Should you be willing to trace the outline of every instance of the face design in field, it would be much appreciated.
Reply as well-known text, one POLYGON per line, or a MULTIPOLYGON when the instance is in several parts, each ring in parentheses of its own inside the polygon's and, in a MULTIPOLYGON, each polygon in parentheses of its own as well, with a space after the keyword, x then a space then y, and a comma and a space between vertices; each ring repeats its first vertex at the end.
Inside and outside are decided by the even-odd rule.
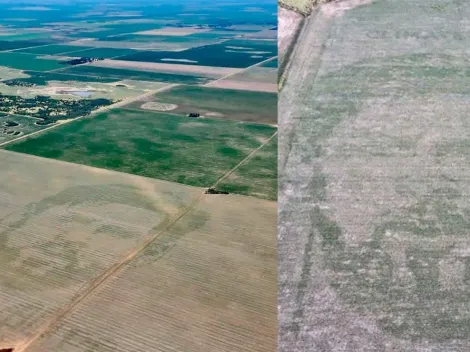
MULTIPOLYGON (((319 146, 314 186, 324 190, 317 192, 319 204, 325 204, 313 216, 316 229, 322 241, 325 262, 332 285, 346 307, 369 311, 384 330, 399 338, 410 339, 421 337, 432 339, 470 337, 470 308, 468 297, 470 293, 470 243, 468 236, 470 225, 470 202, 464 190, 469 188, 465 167, 469 161, 468 146, 469 132, 467 116, 470 111, 459 85, 448 86, 447 74, 454 74, 436 60, 422 76, 420 66, 410 58, 410 67, 389 68, 386 72, 379 65, 350 67, 346 73, 336 73, 320 78, 319 85, 341 87, 342 91, 323 96, 324 108, 318 107, 319 112, 337 124, 328 130, 329 135, 319 146), (358 92, 340 99, 336 95, 344 92, 358 92), (376 81, 357 83, 370 77, 376 81), (402 83, 401 75, 408 76, 406 83, 402 83), (355 109, 346 109, 349 103, 355 105, 355 109), (333 107, 328 100, 338 102, 333 107)), ((323 133, 328 121, 322 120, 323 133)))

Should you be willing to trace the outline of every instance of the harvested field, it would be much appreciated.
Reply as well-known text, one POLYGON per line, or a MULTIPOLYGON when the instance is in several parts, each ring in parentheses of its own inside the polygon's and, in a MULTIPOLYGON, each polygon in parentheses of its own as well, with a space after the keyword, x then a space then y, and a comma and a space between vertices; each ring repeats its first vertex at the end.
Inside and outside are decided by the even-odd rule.
POLYGON ((79 47, 81 46, 85 47, 106 48, 122 49, 145 50, 158 50, 163 51, 176 52, 188 49, 194 47, 200 46, 201 44, 197 42, 174 42, 162 41, 148 42, 118 41, 110 40, 112 41, 89 39, 83 39, 71 42, 67 44, 79 47))
POLYGON ((10 343, 15 347, 30 338, 62 308, 71 302, 75 295, 87 289, 95 277, 117 263, 148 236, 157 234, 177 214, 197 199, 202 190, 161 181, 153 180, 13 153, 0 151, 1 168, 0 175, 0 212, 1 216, 0 245, 0 291, 3 298, 0 302, 0 341, 5 344, 10 343))
POLYGON ((147 101, 157 101, 163 103, 177 104, 178 108, 172 111, 172 113, 187 115, 192 112, 208 117, 215 117, 227 120, 237 120, 271 124, 276 124, 277 120, 277 94, 265 92, 244 91, 240 90, 195 86, 177 86, 166 91, 160 92, 144 101, 137 101, 132 103, 127 106, 128 108, 139 109, 147 101))
POLYGON ((108 352, 115 351, 154 352, 163 351, 220 352, 266 352, 275 350, 277 333, 276 306, 277 299, 276 214, 276 203, 246 197, 206 195, 200 203, 167 231, 162 234, 136 258, 115 275, 94 294, 85 299, 76 309, 65 317, 55 329, 32 345, 28 352, 77 351, 108 352))
POLYGON ((242 72, 229 77, 226 79, 237 81, 249 82, 256 83, 269 83, 273 84, 277 86, 277 78, 278 80, 277 71, 277 67, 262 67, 256 66, 242 72))
POLYGON ((242 165, 219 184, 217 185, 217 189, 223 191, 257 197, 262 199, 277 200, 278 185, 277 168, 277 158, 278 152, 277 144, 278 142, 276 136, 258 151, 246 163, 242 165))
POLYGON ((45 45, 47 46, 42 46, 24 49, 16 50, 15 52, 19 53, 42 54, 50 55, 59 54, 65 54, 69 52, 77 51, 78 50, 91 49, 91 47, 87 48, 80 47, 69 45, 45 45))
POLYGON ((73 54, 75 56, 86 57, 110 59, 108 58, 118 57, 138 53, 138 51, 130 49, 98 48, 85 48, 84 50, 80 50, 79 47, 76 47, 78 51, 74 51, 73 54))
POLYGON ((168 83, 189 84, 203 84, 209 82, 211 79, 207 77, 195 75, 185 74, 155 72, 142 70, 136 70, 94 66, 90 65, 77 65, 60 71, 60 73, 99 77, 108 79, 125 80, 138 80, 162 82, 168 83))
POLYGON ((134 174, 197 186, 209 187, 257 148, 277 130, 272 126, 258 125, 226 120, 198 119, 141 110, 116 109, 105 113, 75 121, 38 136, 7 146, 6 149, 25 153, 134 174))
POLYGON ((188 27, 182 28, 181 28, 166 27, 157 29, 138 32, 134 33, 140 35, 165 36, 186 36, 191 34, 207 32, 211 30, 209 29, 195 28, 188 27))
POLYGON ((229 79, 225 80, 219 80, 214 82, 207 85, 214 88, 231 89, 238 90, 251 91, 266 92, 277 93, 278 89, 277 83, 265 83, 245 81, 240 81, 229 79))
POLYGON ((138 70, 155 71, 165 73, 179 73, 181 74, 186 73, 194 75, 201 75, 216 78, 226 75, 233 74, 239 71, 240 69, 215 66, 210 66, 190 65, 149 62, 142 62, 118 60, 104 60, 102 61, 98 61, 91 64, 93 66, 99 67, 120 68, 138 70))
POLYGON ((349 9, 360 1, 337 2, 324 7, 308 22, 288 72, 286 83, 280 94, 280 128, 286 131, 291 126, 292 134, 282 137, 280 155, 279 281, 280 293, 280 351, 305 350, 409 352, 462 352, 470 350, 470 238, 470 182, 468 170, 470 164, 469 83, 467 51, 470 41, 465 29, 470 25, 470 8, 462 1, 449 2, 440 6, 425 1, 377 0, 370 4, 349 9))

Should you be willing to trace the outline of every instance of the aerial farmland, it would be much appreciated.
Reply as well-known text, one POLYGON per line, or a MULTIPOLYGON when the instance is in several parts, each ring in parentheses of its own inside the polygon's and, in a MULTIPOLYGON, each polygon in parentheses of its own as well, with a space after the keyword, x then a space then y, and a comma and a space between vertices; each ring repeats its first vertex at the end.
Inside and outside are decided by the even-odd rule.
POLYGON ((277 215, 277 4, 272 1, 251 2, 245 1, 162 1, 154 2, 140 0, 127 4, 87 1, 70 4, 43 2, 1 3, 0 36, 0 282, 0 350, 19 352, 96 352, 119 351, 217 352, 274 351, 277 339, 277 262, 276 237, 277 215))

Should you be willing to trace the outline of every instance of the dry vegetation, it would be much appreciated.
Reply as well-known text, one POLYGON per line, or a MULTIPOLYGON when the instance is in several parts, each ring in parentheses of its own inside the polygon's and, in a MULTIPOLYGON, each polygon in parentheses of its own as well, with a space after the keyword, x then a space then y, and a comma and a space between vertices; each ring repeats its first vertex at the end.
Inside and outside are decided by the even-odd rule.
POLYGON ((45 324, 78 293, 86 289, 91 279, 97 276, 114 264, 146 238, 157 233, 170 219, 195 200, 202 191, 180 185, 49 160, 8 152, 0 151, 0 159, 3 166, 0 175, 0 266, 2 270, 0 277, 0 291, 3 298, 0 302, 0 342, 5 343, 20 344, 34 335, 36 330, 45 324))
POLYGON ((31 348, 31 352, 61 351, 66 352, 75 351, 78 345, 84 351, 104 352, 120 350, 140 352, 163 351, 189 351, 196 352, 245 351, 262 352, 275 350, 277 331, 276 207, 275 203, 235 196, 206 195, 200 204, 143 251, 138 257, 104 285, 97 293, 87 298, 75 311, 68 315, 52 333, 47 335, 31 348))
POLYGON ((280 213, 279 224, 280 350, 378 351, 391 352, 432 351, 470 351, 470 242, 468 236, 470 225, 470 201, 468 172, 470 133, 468 95, 468 58, 464 53, 470 41, 462 32, 460 20, 469 25, 469 8, 461 1, 451 2, 444 10, 419 1, 376 1, 348 12, 349 6, 367 3, 355 1, 327 5, 310 21, 299 43, 280 97, 280 124, 283 131, 280 154, 280 213), (339 22, 333 16, 343 16, 339 22))

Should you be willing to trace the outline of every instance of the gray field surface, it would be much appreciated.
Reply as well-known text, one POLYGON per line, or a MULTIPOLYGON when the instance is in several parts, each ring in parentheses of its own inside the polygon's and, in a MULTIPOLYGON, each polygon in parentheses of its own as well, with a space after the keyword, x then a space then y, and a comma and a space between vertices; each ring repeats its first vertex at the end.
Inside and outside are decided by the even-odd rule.
POLYGON ((140 351, 144 352, 171 351, 219 352, 272 351, 276 345, 276 214, 276 203, 250 197, 203 194, 203 189, 4 151, 0 151, 0 298, 0 348, 11 347, 20 352, 58 351, 71 352, 140 351))
MULTIPOLYGON (((468 175, 470 163, 469 45, 470 9, 465 1, 378 0, 343 12, 336 4, 326 5, 309 19, 296 47, 279 102, 280 153, 279 160, 279 293, 280 351, 385 352, 464 352, 470 350, 470 180, 468 175)), ((344 1, 344 8, 355 1, 344 1)))

